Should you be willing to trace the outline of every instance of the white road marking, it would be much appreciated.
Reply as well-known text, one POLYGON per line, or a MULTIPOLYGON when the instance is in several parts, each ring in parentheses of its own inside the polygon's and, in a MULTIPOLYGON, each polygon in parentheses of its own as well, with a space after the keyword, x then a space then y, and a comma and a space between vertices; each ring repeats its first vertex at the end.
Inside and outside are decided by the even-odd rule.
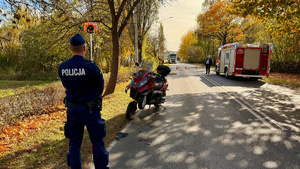
POLYGON ((287 130, 287 129, 281 126, 273 119, 268 116, 264 113, 253 107, 244 101, 242 100, 238 100, 236 95, 234 94, 228 94, 228 91, 217 82, 207 76, 203 76, 203 78, 204 78, 213 84, 217 86, 223 90, 227 95, 232 96, 234 100, 246 109, 253 115, 261 121, 271 129, 273 130, 277 130, 277 128, 272 125, 274 125, 281 129, 282 130, 287 130), (264 119, 268 119, 271 123, 270 123, 264 119), (256 111, 253 111, 254 110, 256 111), (256 113, 257 112, 259 113, 256 113))

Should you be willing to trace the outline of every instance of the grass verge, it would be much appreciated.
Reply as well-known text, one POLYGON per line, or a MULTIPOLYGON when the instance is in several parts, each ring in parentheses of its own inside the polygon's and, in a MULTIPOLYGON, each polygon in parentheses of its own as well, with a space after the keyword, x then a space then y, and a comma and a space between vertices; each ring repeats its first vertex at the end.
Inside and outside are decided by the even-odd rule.
MULTIPOLYGON (((61 103, 60 105, 53 107, 52 111, 47 114, 36 116, 31 116, 10 126, 2 131, 0 137, 0 164, 1 168, 10 168, 14 169, 21 168, 67 168, 66 157, 68 150, 68 141, 64 136, 63 131, 64 121, 66 121, 66 116, 65 109, 61 103)), ((107 147, 113 140, 115 136, 125 125, 129 121, 125 119, 125 111, 127 106, 131 99, 124 91, 126 85, 128 85, 128 81, 117 85, 114 94, 108 96, 103 99, 103 110, 101 113, 106 122, 107 135, 104 140, 107 147)), ((91 154, 91 143, 86 129, 81 150, 83 164, 87 164, 92 161, 91 154)))
POLYGON ((14 81, 6 80, 0 80, 0 98, 3 97, 14 95, 18 93, 19 91, 23 91, 23 92, 29 89, 34 86, 39 88, 43 88, 45 85, 46 84, 50 83, 50 81, 18 81, 12 80, 14 81))
POLYGON ((270 83, 283 86, 294 88, 299 88, 300 86, 300 75, 294 74, 277 73, 270 73, 270 74, 269 78, 263 78, 262 81, 269 83, 270 83))

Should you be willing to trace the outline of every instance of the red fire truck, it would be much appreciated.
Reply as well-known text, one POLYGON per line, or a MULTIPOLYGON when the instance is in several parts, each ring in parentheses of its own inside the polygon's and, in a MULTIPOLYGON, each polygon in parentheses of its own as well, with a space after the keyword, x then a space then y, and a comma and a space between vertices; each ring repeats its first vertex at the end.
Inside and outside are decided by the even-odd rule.
POLYGON ((244 44, 239 43, 235 43, 227 44, 220 47, 218 51, 218 55, 216 59, 216 63, 215 70, 217 75, 224 72, 225 77, 232 76, 250 77, 257 78, 268 77, 270 69, 270 61, 272 45, 269 43, 244 44))

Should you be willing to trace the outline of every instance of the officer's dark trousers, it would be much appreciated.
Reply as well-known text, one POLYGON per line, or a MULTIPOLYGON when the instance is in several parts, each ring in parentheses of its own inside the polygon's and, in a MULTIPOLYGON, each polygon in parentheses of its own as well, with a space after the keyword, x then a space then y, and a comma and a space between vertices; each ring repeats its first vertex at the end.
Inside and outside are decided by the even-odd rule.
POLYGON ((70 161, 72 169, 81 169, 81 160, 80 149, 82 141, 84 130, 84 126, 86 125, 88 130, 91 141, 93 145, 93 158, 96 169, 106 169, 108 164, 108 153, 105 148, 103 140, 103 137, 105 137, 105 125, 104 120, 101 119, 101 115, 99 110, 95 109, 91 114, 87 106, 71 106, 69 112, 67 116, 67 122, 65 126, 65 135, 69 140, 70 161))
POLYGON ((206 74, 210 74, 210 65, 206 65, 206 74))

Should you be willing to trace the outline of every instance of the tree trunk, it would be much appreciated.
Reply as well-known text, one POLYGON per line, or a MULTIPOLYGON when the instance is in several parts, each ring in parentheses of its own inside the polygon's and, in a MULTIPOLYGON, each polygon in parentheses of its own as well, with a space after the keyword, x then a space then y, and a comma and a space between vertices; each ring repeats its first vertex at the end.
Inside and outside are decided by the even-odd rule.
POLYGON ((110 71, 110 67, 111 63, 109 62, 111 62, 109 58, 107 57, 106 56, 105 60, 107 64, 106 63, 107 66, 105 68, 105 73, 108 73, 110 71))
MULTIPOLYGON (((138 45, 138 50, 139 48, 138 53, 138 63, 141 63, 142 59, 142 48, 143 44, 139 42, 138 45)), ((141 39, 140 41, 142 41, 141 39)))
POLYGON ((223 35, 223 39, 222 43, 223 45, 227 44, 227 33, 225 33, 224 37, 223 35))
POLYGON ((103 97, 110 94, 114 93, 115 88, 117 80, 118 75, 119 59, 119 38, 117 29, 117 25, 112 27, 112 34, 113 50, 113 54, 111 68, 111 73, 106 89, 104 94, 103 97))
POLYGON ((117 82, 119 63, 119 56, 120 48, 119 50, 120 44, 119 39, 122 34, 122 33, 126 26, 129 19, 132 15, 134 9, 140 1, 141 0, 135 0, 131 6, 129 12, 128 10, 126 15, 122 20, 120 25, 119 26, 119 22, 121 15, 126 12, 124 12, 124 8, 127 2, 130 2, 127 0, 122 0, 120 3, 120 0, 118 4, 119 6, 117 11, 116 13, 115 6, 115 1, 113 0, 107 0, 110 10, 112 24, 111 31, 113 47, 113 53, 111 67, 111 74, 105 91, 103 95, 104 96, 114 93, 115 87, 117 82))

